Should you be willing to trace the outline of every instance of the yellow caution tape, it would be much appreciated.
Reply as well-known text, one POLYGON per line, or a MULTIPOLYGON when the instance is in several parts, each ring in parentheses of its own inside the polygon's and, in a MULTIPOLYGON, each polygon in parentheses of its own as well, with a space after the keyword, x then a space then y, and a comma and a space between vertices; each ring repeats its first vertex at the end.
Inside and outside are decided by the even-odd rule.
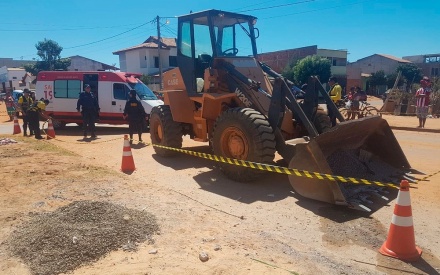
POLYGON ((399 189, 399 186, 397 186, 393 183, 384 183, 377 181, 373 181, 365 179, 361 179, 321 173, 308 171, 262 163, 260 163, 243 160, 234 159, 210 154, 197 152, 188 150, 170 147, 165 146, 157 144, 153 144, 154 147, 156 147, 174 151, 179 152, 198 157, 215 161, 259 170, 277 173, 282 174, 292 175, 300 177, 314 178, 322 180, 327 180, 345 183, 348 183, 364 185, 374 185, 384 187, 389 187, 399 189))
POLYGON ((429 178, 434 176, 435 175, 440 173, 440 170, 436 172, 428 175, 418 180, 417 183, 421 181, 425 181, 429 178))

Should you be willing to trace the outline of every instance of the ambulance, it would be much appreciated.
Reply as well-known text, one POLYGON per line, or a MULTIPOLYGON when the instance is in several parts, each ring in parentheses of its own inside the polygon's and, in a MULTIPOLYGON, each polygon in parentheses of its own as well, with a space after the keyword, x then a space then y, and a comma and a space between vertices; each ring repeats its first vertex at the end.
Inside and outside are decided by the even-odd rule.
POLYGON ((46 106, 46 114, 52 117, 54 121, 54 127, 59 128, 63 127, 68 123, 73 123, 82 124, 82 118, 80 113, 76 109, 79 95, 83 90, 86 84, 90 85, 91 91, 97 99, 100 107, 100 113, 97 123, 118 125, 129 123, 122 116, 126 102, 129 98, 129 94, 130 90, 135 90, 138 98, 141 102, 147 114, 147 123, 152 107, 164 104, 156 96, 139 78, 141 74, 121 72, 97 71, 42 71, 37 74, 36 95, 37 100, 42 98, 50 100, 50 104, 46 106))

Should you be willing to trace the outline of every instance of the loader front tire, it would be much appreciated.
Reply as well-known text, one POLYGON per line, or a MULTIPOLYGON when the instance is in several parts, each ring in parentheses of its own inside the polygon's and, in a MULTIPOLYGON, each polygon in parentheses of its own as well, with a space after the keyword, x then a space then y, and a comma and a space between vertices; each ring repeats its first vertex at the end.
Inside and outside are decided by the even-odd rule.
MULTIPOLYGON (((213 131, 212 146, 215 155, 234 159, 245 160, 261 163, 272 163, 275 155, 275 137, 272 128, 264 115, 254 109, 248 108, 234 108, 224 111, 217 119, 213 131)), ((254 180, 259 177, 262 171, 232 164, 220 163, 220 167, 227 177, 233 180, 244 182, 254 180)))
MULTIPOLYGON (((150 132, 151 140, 153 145, 155 144, 173 148, 181 148, 183 139, 182 138, 182 129, 181 125, 173 120, 171 111, 169 106, 165 105, 161 105, 153 108, 150 115, 150 132)), ((154 150, 158 155, 166 157, 173 156, 178 153, 169 149, 161 148, 154 146, 154 150)))

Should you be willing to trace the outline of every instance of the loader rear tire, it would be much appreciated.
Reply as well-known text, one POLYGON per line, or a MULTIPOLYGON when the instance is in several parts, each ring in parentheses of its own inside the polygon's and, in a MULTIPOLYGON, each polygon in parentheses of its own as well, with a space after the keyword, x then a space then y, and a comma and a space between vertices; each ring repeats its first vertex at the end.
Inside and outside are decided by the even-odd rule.
MULTIPOLYGON (((182 129, 181 124, 173 120, 171 111, 169 106, 165 105, 161 105, 153 108, 150 115, 150 133, 152 144, 162 145, 163 146, 175 148, 181 148, 183 139, 182 138, 182 129)), ((156 153, 161 156, 167 157, 176 155, 178 153, 174 151, 167 149, 157 147, 153 147, 156 153)))
MULTIPOLYGON (((261 163, 272 163, 275 155, 275 137, 272 129, 266 117, 256 110, 249 108, 234 108, 224 111, 217 119, 213 130, 212 147, 215 155, 236 159, 245 160, 261 163)), ((260 176, 262 171, 236 165, 221 163, 220 167, 227 177, 233 180, 244 182, 254 180, 260 176)))
POLYGON ((319 134, 325 133, 326 132, 330 130, 332 126, 330 118, 327 114, 323 111, 318 110, 315 116, 315 118, 313 122, 315 127, 319 134))

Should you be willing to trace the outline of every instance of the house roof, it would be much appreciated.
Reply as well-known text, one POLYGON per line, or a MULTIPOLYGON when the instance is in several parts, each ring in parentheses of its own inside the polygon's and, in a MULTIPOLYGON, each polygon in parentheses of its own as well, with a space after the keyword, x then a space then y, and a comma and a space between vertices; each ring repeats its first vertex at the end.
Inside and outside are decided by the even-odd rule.
MULTIPOLYGON (((119 53, 128 51, 141 48, 158 48, 158 41, 157 36, 150 36, 149 38, 142 43, 128 48, 123 49, 113 52, 115 55, 119 53)), ((167 49, 171 47, 176 47, 176 40, 175 38, 171 38, 161 37, 161 47, 167 49)))
POLYGON ((86 59, 91 61, 100 63, 102 64, 102 68, 105 70, 118 70, 120 69, 114 66, 109 65, 95 60, 88 58, 78 55, 74 56, 67 57, 71 59, 73 58, 79 58, 86 59))
POLYGON ((400 63, 412 63, 412 62, 407 60, 396 57, 391 55, 383 54, 374 54, 360 59, 355 62, 352 63, 355 63, 365 59, 375 56, 379 56, 396 61, 400 63))
POLYGON ((376 55, 382 56, 386 58, 388 58, 396 61, 402 63, 410 63, 412 62, 401 58, 399 58, 391 55, 383 54, 378 54, 376 55))

